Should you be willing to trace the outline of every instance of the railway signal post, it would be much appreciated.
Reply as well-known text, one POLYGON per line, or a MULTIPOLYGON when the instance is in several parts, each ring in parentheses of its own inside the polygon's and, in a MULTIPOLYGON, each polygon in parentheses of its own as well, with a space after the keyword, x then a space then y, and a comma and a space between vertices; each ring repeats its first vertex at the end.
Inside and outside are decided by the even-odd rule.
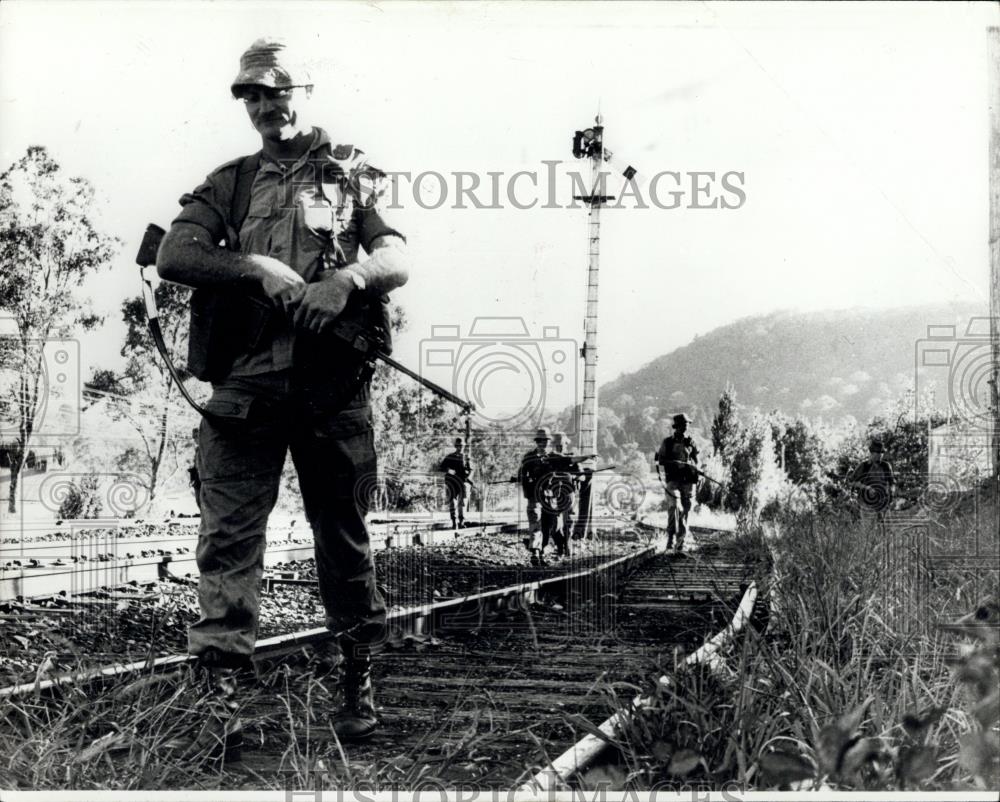
MULTIPOLYGON (((584 323, 585 336, 581 356, 584 361, 583 392, 580 421, 580 448, 586 453, 597 453, 597 355, 598 281, 600 254, 600 211, 603 204, 615 198, 603 194, 604 176, 602 169, 605 158, 602 118, 599 113, 595 119, 595 126, 575 133, 573 141, 573 155, 577 158, 590 158, 592 170, 591 191, 589 195, 574 196, 574 200, 581 200, 589 205, 588 224, 589 255, 586 311, 584 323)), ((588 479, 583 482, 580 489, 579 512, 574 528, 573 539, 592 538, 591 524, 592 510, 592 482, 588 479)))

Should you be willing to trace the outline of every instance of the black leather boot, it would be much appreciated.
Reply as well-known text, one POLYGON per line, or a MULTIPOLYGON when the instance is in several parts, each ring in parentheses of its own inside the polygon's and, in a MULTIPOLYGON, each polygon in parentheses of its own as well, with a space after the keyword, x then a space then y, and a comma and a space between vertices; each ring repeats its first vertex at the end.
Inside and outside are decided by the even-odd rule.
POLYGON ((370 647, 365 644, 358 644, 351 641, 342 640, 343 661, 340 666, 341 705, 335 714, 333 723, 334 731, 341 741, 360 741, 368 738, 374 733, 378 726, 374 703, 371 674, 372 661, 370 647))
POLYGON ((197 697, 194 707, 194 721, 188 733, 172 740, 167 744, 168 748, 180 750, 182 760, 200 757, 228 762, 240 761, 243 742, 243 726, 240 718, 236 676, 238 669, 230 668, 195 666, 183 681, 190 682, 197 697))

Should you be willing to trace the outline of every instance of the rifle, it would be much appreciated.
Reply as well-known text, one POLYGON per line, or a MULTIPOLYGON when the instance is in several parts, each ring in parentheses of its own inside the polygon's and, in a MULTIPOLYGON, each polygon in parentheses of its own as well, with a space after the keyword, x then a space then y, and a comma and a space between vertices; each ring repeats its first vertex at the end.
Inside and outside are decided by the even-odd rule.
MULTIPOLYGON (((724 488, 725 485, 707 474, 695 466, 693 464, 676 460, 666 460, 665 462, 684 466, 695 473, 724 488)), ((659 468, 659 463, 657 467, 659 468)))
POLYGON ((597 454, 579 455, 565 455, 557 453, 552 453, 544 457, 544 462, 555 471, 569 472, 578 467, 580 463, 597 458, 597 454))
MULTIPOLYGON (((477 486, 469 477, 461 478, 462 483, 470 487, 475 490, 479 490, 477 486)), ((459 478, 457 473, 452 474, 446 470, 441 472, 445 473, 446 481, 448 476, 453 476, 457 479, 459 478)))
MULTIPOLYGON (((606 465, 592 470, 584 469, 581 475, 588 475, 595 473, 616 469, 617 465, 606 465)), ((509 477, 511 478, 487 482, 486 485, 513 484, 519 483, 520 480, 516 477, 509 477)), ((583 461, 592 458, 592 456, 585 457, 580 457, 577 461, 583 461)), ((552 472, 559 472, 558 468, 552 472)))
MULTIPOLYGON (((461 408, 464 414, 469 415, 475 410, 474 405, 408 368, 389 356, 385 349, 386 337, 359 320, 349 318, 342 315, 323 331, 323 335, 330 335, 350 347, 366 362, 369 369, 374 370, 374 363, 379 360, 401 372, 436 394, 461 408)), ((196 402, 188 393, 168 353, 158 321, 158 314, 151 282, 145 273, 145 269, 155 265, 160 244, 166 232, 156 224, 148 224, 135 261, 141 268, 140 274, 143 281, 143 293, 147 314, 147 323, 154 342, 172 377, 186 401, 202 416, 210 418, 214 416, 196 402)), ((266 307, 263 301, 247 296, 257 304, 266 307)))

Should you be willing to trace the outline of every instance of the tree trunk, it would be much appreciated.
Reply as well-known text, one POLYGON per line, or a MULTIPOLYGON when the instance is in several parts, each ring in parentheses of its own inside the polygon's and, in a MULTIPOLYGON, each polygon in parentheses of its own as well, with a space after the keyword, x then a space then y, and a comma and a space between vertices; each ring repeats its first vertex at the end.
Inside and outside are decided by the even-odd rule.
POLYGON ((8 513, 16 513, 17 509, 16 504, 19 476, 24 464, 24 452, 16 450, 11 452, 10 461, 10 468, 11 476, 9 486, 8 513))

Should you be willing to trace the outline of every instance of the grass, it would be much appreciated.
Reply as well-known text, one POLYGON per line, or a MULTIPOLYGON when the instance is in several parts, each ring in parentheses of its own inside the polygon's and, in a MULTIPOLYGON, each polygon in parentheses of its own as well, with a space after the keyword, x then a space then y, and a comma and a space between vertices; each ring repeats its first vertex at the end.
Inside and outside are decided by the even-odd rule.
POLYGON ((624 732, 616 762, 595 767, 583 779, 584 786, 643 789, 797 789, 812 787, 865 791, 995 789, 999 787, 1000 651, 997 640, 997 562, 996 508, 986 493, 957 500, 945 510, 922 510, 881 530, 863 526, 847 507, 783 516, 766 534, 759 528, 737 532, 732 545, 751 552, 767 547, 775 560, 768 632, 747 631, 734 646, 728 658, 739 679, 731 684, 701 668, 681 672, 665 666, 675 685, 658 690, 652 702, 624 732), (959 553, 969 557, 973 540, 983 561, 942 570, 934 555, 959 553))
MULTIPOLYGON (((766 633, 751 629, 736 640, 727 657, 739 680, 730 683, 702 668, 684 671, 661 667, 675 682, 656 691, 652 703, 622 734, 618 763, 595 768, 582 779, 583 785, 646 790, 700 788, 717 790, 822 787, 855 790, 978 790, 998 787, 997 691, 1000 656, 994 629, 985 626, 997 612, 973 603, 989 585, 974 568, 935 565, 934 554, 975 547, 996 554, 995 509, 988 499, 968 498, 925 515, 922 524, 892 528, 899 548, 886 549, 886 535, 863 528, 849 509, 783 516, 770 529, 744 528, 720 545, 728 551, 773 563, 772 609, 766 633), (931 614, 951 622, 971 609, 980 611, 954 632, 928 626, 931 614)), ((195 685, 181 675, 120 680, 90 694, 69 687, 56 705, 33 693, 0 703, 0 789, 177 789, 437 788, 444 773, 467 765, 470 778, 497 738, 523 737, 527 750, 544 763, 545 746, 530 731, 516 732, 486 694, 465 701, 465 708, 441 716, 414 747, 371 764, 356 764, 328 733, 333 700, 330 684, 292 666, 280 665, 265 670, 243 704, 270 700, 268 715, 256 719, 246 738, 288 745, 271 766, 248 760, 236 773, 202 758, 182 760, 168 745, 200 720, 201 710, 195 685)), ((635 691, 608 695, 610 714, 635 691)))

